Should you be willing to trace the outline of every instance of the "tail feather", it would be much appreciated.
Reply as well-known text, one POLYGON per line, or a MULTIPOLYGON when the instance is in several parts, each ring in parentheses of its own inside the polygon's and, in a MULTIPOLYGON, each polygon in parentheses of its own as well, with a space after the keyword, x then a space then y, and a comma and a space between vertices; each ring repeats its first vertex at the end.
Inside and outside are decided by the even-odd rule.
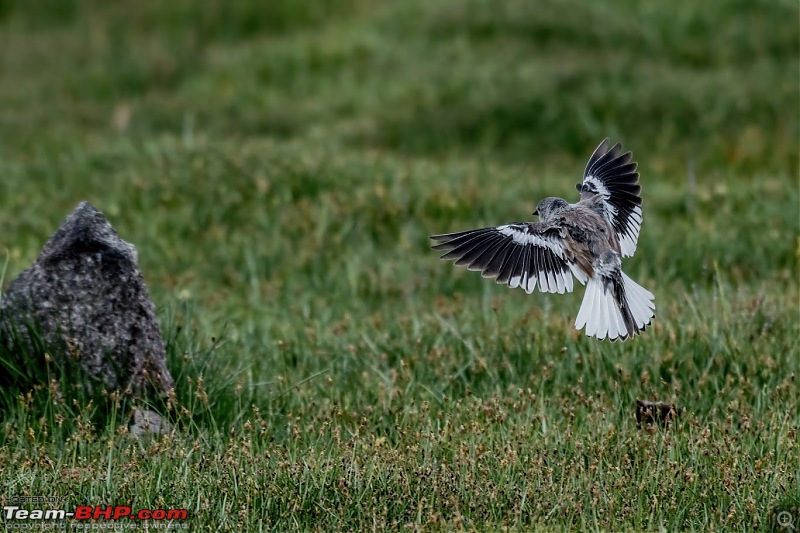
POLYGON ((635 282, 623 272, 621 272, 627 301, 634 315, 635 324, 639 330, 643 330, 650 322, 655 315, 654 295, 649 291, 635 282))
POLYGON ((604 316, 604 312, 601 308, 601 305, 604 301, 602 290, 602 283, 597 283, 594 279, 590 279, 587 283, 585 294, 576 322, 577 330, 586 326, 586 336, 598 336, 601 321, 593 317, 604 316))
POLYGON ((609 311, 610 325, 608 335, 609 339, 612 339, 624 336, 628 330, 626 326, 626 321, 615 301, 610 299, 607 299, 609 311))
POLYGON ((575 323, 577 329, 585 328, 586 335, 596 337, 601 340, 607 338, 613 341, 618 339, 623 340, 636 335, 645 329, 655 315, 654 296, 619 270, 618 275, 611 279, 604 279, 599 276, 588 280, 585 295, 575 323))

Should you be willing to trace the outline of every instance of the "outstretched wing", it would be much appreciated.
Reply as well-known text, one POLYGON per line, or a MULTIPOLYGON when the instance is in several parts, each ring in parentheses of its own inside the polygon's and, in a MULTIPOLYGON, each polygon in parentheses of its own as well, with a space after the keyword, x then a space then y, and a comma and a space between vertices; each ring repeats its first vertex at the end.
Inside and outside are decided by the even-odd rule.
POLYGON ((496 279, 497 283, 507 284, 510 288, 520 287, 532 294, 538 283, 539 291, 563 293, 573 291, 572 271, 582 284, 588 280, 587 275, 577 267, 572 254, 567 248, 564 240, 546 224, 537 223, 516 223, 449 234, 430 236, 437 243, 431 247, 435 250, 448 252, 440 257, 446 260, 454 260, 456 265, 466 265, 469 269, 482 272, 483 277, 496 279))
POLYGON ((631 152, 622 153, 622 146, 618 143, 609 149, 609 140, 605 139, 593 153, 585 169, 583 183, 576 185, 581 195, 581 201, 588 200, 598 194, 602 195, 604 215, 614 228, 623 256, 632 256, 635 252, 643 218, 642 214, 639 179, 637 163, 633 162, 631 152))

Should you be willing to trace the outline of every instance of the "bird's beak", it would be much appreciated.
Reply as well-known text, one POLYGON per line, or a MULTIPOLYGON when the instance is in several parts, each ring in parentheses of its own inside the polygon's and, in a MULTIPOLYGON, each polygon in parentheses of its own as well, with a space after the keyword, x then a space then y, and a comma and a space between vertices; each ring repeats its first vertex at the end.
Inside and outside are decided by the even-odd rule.
POLYGON ((539 216, 538 208, 536 209, 532 212, 532 216, 533 215, 539 216))

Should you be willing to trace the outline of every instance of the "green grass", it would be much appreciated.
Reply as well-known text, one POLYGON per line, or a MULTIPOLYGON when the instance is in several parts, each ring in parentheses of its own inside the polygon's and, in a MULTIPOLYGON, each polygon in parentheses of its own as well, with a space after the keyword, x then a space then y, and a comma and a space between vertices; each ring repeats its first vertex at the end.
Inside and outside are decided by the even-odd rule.
POLYGON ((799 37, 796 2, 587 3, 575 0, 395 2, 361 0, 244 2, 141 2, 49 1, 36 4, 0 0, 0 264, 7 262, 4 285, 35 259, 45 240, 78 202, 86 198, 104 212, 123 238, 133 243, 159 313, 177 396, 157 406, 177 424, 174 435, 139 442, 125 433, 131 402, 106 394, 91 398, 63 383, 4 387, 0 408, 0 496, 65 496, 69 510, 82 504, 189 509, 192 530, 295 530, 768 530, 773 507, 800 498, 800 393, 798 127, 799 37), (633 150, 642 172, 645 220, 636 256, 624 262, 625 272, 656 294, 657 320, 640 338, 616 344, 585 338, 572 327, 583 294, 526 296, 439 261, 426 236, 526 218, 540 198, 556 194, 572 200, 587 156, 605 135, 633 150), (635 399, 669 400, 686 409, 670 429, 636 428, 635 399))

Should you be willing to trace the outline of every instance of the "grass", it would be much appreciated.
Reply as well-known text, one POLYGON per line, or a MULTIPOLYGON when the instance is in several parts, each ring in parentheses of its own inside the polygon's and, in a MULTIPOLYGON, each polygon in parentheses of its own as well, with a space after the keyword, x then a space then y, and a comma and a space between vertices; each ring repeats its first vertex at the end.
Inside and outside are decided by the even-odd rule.
POLYGON ((0 101, 0 233, 6 283, 33 261, 47 238, 79 200, 88 199, 104 212, 124 239, 133 242, 161 320, 177 395, 158 407, 177 425, 173 435, 139 441, 126 434, 131 402, 112 393, 89 398, 66 383, 5 387, 0 408, 0 497, 64 496, 68 510, 82 504, 189 509, 191 529, 242 531, 283 530, 769 530, 772 509, 800 498, 798 270, 800 203, 798 192, 798 38, 796 2, 649 3, 560 1, 374 2, 366 0, 243 2, 138 2, 134 4, 71 0, 36 4, 0 1, 0 101), (526 218, 541 196, 573 198, 588 153, 607 135, 633 150, 642 172, 645 220, 637 254, 623 263, 627 274, 656 294, 658 319, 644 335, 624 343, 597 342, 572 329, 583 292, 562 296, 507 290, 441 262, 429 248, 428 235, 526 218), (669 400, 685 410, 671 428, 636 428, 635 399, 669 400))

